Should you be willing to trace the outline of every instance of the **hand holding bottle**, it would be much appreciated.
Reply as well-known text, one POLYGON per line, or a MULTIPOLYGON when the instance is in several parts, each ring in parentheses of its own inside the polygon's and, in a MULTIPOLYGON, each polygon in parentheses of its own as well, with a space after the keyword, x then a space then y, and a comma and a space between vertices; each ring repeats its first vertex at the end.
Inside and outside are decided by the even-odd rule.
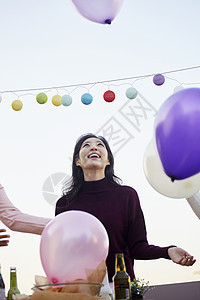
MULTIPOLYGON (((0 247, 3 246, 8 246, 9 241, 8 238, 10 238, 10 235, 6 234, 0 234, 0 247)), ((0 233, 6 232, 6 230, 4 229, 0 229, 0 233)))

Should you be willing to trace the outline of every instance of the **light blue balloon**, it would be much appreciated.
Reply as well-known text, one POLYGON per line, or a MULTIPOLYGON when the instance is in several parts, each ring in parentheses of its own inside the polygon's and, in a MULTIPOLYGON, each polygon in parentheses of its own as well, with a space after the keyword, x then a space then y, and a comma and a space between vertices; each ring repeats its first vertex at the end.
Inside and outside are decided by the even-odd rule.
POLYGON ((126 97, 130 99, 135 99, 137 97, 138 93, 138 91, 133 87, 131 87, 127 89, 126 92, 126 97))
POLYGON ((83 104, 87 105, 91 104, 91 103, 93 100, 93 98, 91 94, 90 93, 86 93, 81 96, 81 100, 83 104))
POLYGON ((67 106, 71 105, 72 103, 72 97, 70 95, 66 94, 61 97, 61 101, 62 105, 67 106))

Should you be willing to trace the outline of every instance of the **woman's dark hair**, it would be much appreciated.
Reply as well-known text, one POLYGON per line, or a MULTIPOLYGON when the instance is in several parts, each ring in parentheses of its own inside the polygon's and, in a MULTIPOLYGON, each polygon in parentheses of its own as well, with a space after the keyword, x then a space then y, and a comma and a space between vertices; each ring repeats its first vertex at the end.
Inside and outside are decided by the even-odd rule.
POLYGON ((109 182, 115 185, 120 185, 121 181, 119 177, 117 177, 114 173, 114 158, 108 143, 106 139, 104 137, 100 136, 96 136, 95 134, 90 133, 80 136, 76 143, 74 150, 73 156, 72 167, 72 175, 71 179, 64 184, 63 189, 63 194, 67 199, 70 203, 80 190, 83 185, 84 179, 83 171, 82 171, 81 167, 77 166, 76 163, 76 159, 79 158, 79 152, 82 145, 85 140, 89 138, 97 138, 101 140, 104 143, 108 153, 108 159, 110 164, 106 166, 105 171, 105 176, 109 182))

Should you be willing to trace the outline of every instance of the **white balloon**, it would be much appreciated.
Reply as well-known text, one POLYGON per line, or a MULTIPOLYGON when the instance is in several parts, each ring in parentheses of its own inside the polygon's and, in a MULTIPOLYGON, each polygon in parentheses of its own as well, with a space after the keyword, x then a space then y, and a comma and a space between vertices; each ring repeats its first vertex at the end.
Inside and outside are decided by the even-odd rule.
POLYGON ((200 220, 200 192, 197 193, 191 196, 186 199, 196 215, 200 220))
POLYGON ((144 154, 143 166, 145 175, 147 179, 150 184, 156 191, 165 196, 172 198, 187 198, 197 193, 200 189, 200 173, 182 180, 175 180, 173 183, 171 180, 165 173, 158 153, 156 145, 155 139, 152 140, 148 145, 146 150, 144 154))

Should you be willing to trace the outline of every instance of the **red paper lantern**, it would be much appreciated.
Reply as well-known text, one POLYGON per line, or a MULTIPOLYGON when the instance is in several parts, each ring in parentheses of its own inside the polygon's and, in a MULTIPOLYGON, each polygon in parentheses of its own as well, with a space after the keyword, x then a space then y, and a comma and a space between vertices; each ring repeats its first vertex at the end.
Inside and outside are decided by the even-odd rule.
POLYGON ((103 97, 106 102, 112 102, 115 98, 115 93, 113 91, 109 90, 108 90, 104 93, 103 97))

